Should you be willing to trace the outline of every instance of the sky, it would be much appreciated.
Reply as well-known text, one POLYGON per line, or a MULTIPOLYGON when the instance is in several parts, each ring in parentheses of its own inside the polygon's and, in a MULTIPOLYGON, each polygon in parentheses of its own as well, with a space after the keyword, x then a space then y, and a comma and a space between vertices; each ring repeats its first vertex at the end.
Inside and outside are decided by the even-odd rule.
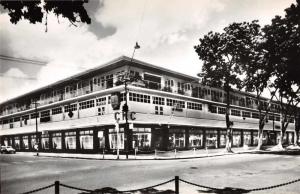
POLYGON ((284 15, 284 9, 290 6, 296 0, 172 0, 89 0, 85 7, 92 20, 91 25, 79 24, 77 27, 70 25, 69 21, 62 18, 57 19, 53 14, 48 14, 48 31, 45 33, 45 20, 40 24, 31 24, 24 20, 15 25, 10 23, 8 13, 0 7, 0 55, 43 61, 44 65, 15 62, 0 59, 0 103, 9 99, 83 71, 101 65, 118 57, 124 55, 131 57, 136 41, 142 47, 135 52, 134 58, 159 66, 193 76, 201 71, 202 64, 193 47, 198 44, 201 37, 211 31, 221 32, 224 27, 234 22, 258 20, 261 25, 270 24, 272 18, 276 15, 284 15))

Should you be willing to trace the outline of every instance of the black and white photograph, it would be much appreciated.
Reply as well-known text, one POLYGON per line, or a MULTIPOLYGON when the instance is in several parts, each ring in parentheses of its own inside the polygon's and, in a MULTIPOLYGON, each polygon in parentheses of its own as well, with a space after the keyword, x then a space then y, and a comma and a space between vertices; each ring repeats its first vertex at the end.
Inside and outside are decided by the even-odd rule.
POLYGON ((208 194, 300 194, 300 0, 0 0, 0 194, 208 194))

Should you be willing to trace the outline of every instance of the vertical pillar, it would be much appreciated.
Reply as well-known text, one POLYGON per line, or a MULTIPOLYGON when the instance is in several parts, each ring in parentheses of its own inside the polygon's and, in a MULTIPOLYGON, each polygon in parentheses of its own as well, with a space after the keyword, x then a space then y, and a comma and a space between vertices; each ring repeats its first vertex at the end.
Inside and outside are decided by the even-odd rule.
POLYGON ((203 148, 207 147, 206 146, 206 131, 207 130, 203 129, 203 148))
POLYGON ((164 126, 163 128, 162 126, 162 134, 161 132, 162 136, 162 145, 161 149, 163 150, 167 150, 169 146, 169 130, 168 126, 164 126))
POLYGON ((241 130, 241 146, 245 145, 244 144, 244 132, 245 131, 241 130))
POLYGON ((217 129, 217 148, 220 148, 220 129, 217 129))
POLYGON ((76 130, 75 134, 76 132, 76 152, 82 152, 85 150, 81 150, 80 137, 80 130, 76 130))
POLYGON ((62 147, 61 145, 62 150, 61 148, 62 151, 66 151, 65 137, 65 132, 61 132, 61 141, 62 147))
POLYGON ((253 146, 254 144, 253 131, 251 129, 250 136, 251 139, 250 140, 250 145, 253 146))
POLYGON ((55 194, 59 194, 60 191, 59 190, 60 182, 59 181, 55 181, 55 194))
POLYGON ((185 148, 188 149, 189 147, 189 128, 186 128, 185 131, 185 148))
POLYGON ((106 150, 110 150, 109 139, 109 130, 107 127, 105 130, 104 128, 104 132, 105 144, 105 148, 106 150))

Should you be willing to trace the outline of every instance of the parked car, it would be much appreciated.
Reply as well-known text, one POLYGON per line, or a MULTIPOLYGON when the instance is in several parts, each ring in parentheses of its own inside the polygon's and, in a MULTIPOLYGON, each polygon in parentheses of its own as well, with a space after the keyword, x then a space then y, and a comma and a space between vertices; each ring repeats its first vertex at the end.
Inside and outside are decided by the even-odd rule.
POLYGON ((1 155, 2 153, 11 154, 15 154, 16 153, 15 149, 10 146, 1 146, 1 155))

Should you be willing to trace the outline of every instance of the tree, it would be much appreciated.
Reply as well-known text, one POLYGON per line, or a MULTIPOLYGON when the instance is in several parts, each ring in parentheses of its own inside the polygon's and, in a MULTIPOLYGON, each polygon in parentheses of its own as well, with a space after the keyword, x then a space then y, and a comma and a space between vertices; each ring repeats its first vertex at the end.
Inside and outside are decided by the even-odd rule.
POLYGON ((258 136, 258 144, 257 149, 260 150, 262 149, 263 141, 263 130, 269 114, 271 103, 274 97, 275 92, 270 92, 271 98, 266 102, 262 99, 262 95, 265 90, 269 87, 269 80, 273 71, 272 66, 267 65, 266 56, 267 52, 264 47, 265 45, 265 40, 259 24, 257 20, 253 20, 249 25, 249 30, 247 33, 248 41, 243 45, 245 46, 241 49, 242 59, 241 64, 243 67, 246 77, 243 83, 243 87, 247 92, 251 92, 255 93, 258 104, 259 117, 258 136))
POLYGON ((282 148, 283 139, 290 120, 296 113, 297 107, 300 102, 300 39, 300 0, 297 0, 297 5, 293 4, 285 10, 286 14, 285 17, 276 16, 272 21, 271 25, 268 25, 263 28, 265 34, 266 42, 265 48, 268 52, 266 56, 268 63, 274 70, 272 74, 274 88, 278 89, 277 99, 280 103, 281 109, 281 137, 278 145, 282 148))
POLYGON ((244 59, 242 51, 245 47, 246 44, 250 41, 249 30, 254 30, 251 23, 244 22, 242 23, 234 23, 224 28, 224 32, 220 33, 216 32, 210 32, 203 37, 199 39, 200 43, 194 47, 196 52, 201 60, 203 61, 202 73, 203 75, 203 84, 215 87, 219 87, 223 88, 225 92, 226 104, 226 111, 225 115, 227 132, 226 135, 226 148, 225 148, 227 152, 232 152, 231 148, 232 142, 232 126, 233 122, 231 122, 229 117, 230 107, 230 95, 233 87, 241 90, 242 84, 241 75, 243 74, 243 70, 240 64, 244 59))
POLYGON ((0 5, 2 5, 4 9, 6 9, 10 18, 11 23, 16 24, 22 19, 27 20, 31 23, 34 24, 38 22, 41 23, 44 17, 46 17, 46 21, 45 24, 47 29, 47 15, 52 12, 58 17, 61 16, 69 20, 72 25, 76 26, 75 23, 80 22, 90 24, 91 20, 86 11, 83 4, 88 2, 88 0, 71 0, 67 1, 59 0, 44 0, 43 2, 40 0, 0 0, 0 5))

